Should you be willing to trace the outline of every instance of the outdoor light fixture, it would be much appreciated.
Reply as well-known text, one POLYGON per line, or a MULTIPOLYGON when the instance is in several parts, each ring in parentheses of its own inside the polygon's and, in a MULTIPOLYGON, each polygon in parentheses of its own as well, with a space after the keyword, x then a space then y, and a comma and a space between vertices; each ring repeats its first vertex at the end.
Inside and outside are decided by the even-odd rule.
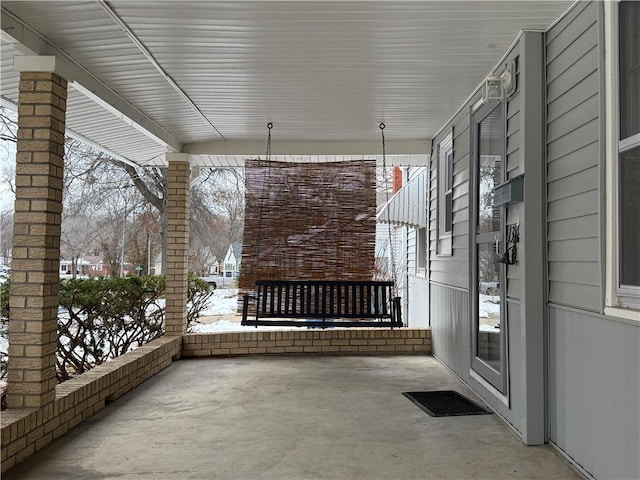
POLYGON ((503 97, 503 88, 502 81, 499 76, 493 75, 489 75, 484 81, 482 88, 482 93, 483 103, 486 103, 496 101, 500 101, 503 97))
POLYGON ((483 103, 500 101, 504 98, 505 94, 511 90, 512 84, 512 76, 510 68, 506 68, 501 75, 495 75, 493 72, 488 76, 485 79, 482 86, 482 95, 483 103))

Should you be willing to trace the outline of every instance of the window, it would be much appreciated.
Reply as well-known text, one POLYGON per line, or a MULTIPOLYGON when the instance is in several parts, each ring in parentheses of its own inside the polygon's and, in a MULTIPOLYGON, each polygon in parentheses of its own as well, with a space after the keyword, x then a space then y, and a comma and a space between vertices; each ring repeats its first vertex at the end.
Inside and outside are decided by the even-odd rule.
POLYGON ((439 170, 438 173, 439 183, 438 206, 438 254, 443 255, 452 255, 452 243, 451 239, 453 224, 453 159, 452 134, 450 134, 439 144, 438 151, 439 170))
POLYGON ((426 276, 427 258, 427 240, 426 227, 416 229, 416 274, 422 276, 426 276))
POLYGON ((624 1, 619 4, 619 114, 618 172, 619 195, 618 200, 618 302, 620 306, 640 308, 640 232, 640 153, 640 2, 624 1))

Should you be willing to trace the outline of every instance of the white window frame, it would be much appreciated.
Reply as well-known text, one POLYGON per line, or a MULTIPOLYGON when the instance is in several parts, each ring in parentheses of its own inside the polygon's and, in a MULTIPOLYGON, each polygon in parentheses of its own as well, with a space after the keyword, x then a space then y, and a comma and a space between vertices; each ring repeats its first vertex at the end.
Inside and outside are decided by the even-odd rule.
POLYGON ((619 286, 618 194, 619 190, 618 173, 619 153, 640 146, 640 134, 625 139, 619 140, 620 127, 619 122, 619 43, 619 25, 618 21, 619 1, 604 2, 605 22, 605 109, 606 189, 606 261, 606 285, 604 314, 634 321, 640 322, 640 310, 627 306, 624 302, 624 297, 635 295, 640 296, 640 288, 619 286))
POLYGON ((437 255, 448 256, 453 255, 452 246, 453 214, 453 207, 450 213, 451 227, 451 231, 446 231, 447 220, 446 209, 446 196, 451 194, 451 202, 453 205, 453 170, 454 166, 453 147, 453 140, 452 133, 449 133, 442 142, 438 143, 438 166, 437 170, 438 186, 438 242, 437 255), (451 181, 449 186, 446 184, 449 177, 451 181), (447 167, 450 158, 451 162, 450 167, 447 167))

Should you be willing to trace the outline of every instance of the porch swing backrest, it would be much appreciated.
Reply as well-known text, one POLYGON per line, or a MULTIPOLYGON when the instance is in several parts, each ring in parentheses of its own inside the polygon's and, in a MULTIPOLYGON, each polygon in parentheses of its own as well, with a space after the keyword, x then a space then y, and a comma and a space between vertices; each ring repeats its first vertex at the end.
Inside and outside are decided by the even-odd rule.
POLYGON ((392 281, 315 281, 257 280, 256 285, 257 294, 244 296, 242 325, 253 325, 308 326, 308 321, 318 321, 331 326, 364 326, 401 327, 400 298, 391 296, 394 285, 392 281), (255 318, 249 318, 250 310, 255 314, 255 318))

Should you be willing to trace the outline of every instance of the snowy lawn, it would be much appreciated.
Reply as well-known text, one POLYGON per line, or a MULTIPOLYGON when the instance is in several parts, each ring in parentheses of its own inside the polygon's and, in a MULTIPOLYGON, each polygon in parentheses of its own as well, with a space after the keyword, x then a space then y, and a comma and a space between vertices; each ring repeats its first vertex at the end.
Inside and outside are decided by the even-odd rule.
MULTIPOLYGON (((237 332, 268 331, 288 331, 298 328, 306 329, 306 327, 257 326, 242 326, 240 323, 238 316, 238 321, 233 321, 226 319, 221 319, 211 323, 203 324, 197 323, 190 328, 190 332, 195 333, 216 333, 237 332)), ((237 314, 238 308, 238 288, 220 288, 215 290, 213 295, 204 309, 201 313, 201 317, 224 316, 237 314)))
POLYGON ((238 288, 220 288, 213 291, 213 295, 208 302, 204 310, 199 313, 203 317, 211 316, 230 315, 236 313, 238 306, 238 288))

